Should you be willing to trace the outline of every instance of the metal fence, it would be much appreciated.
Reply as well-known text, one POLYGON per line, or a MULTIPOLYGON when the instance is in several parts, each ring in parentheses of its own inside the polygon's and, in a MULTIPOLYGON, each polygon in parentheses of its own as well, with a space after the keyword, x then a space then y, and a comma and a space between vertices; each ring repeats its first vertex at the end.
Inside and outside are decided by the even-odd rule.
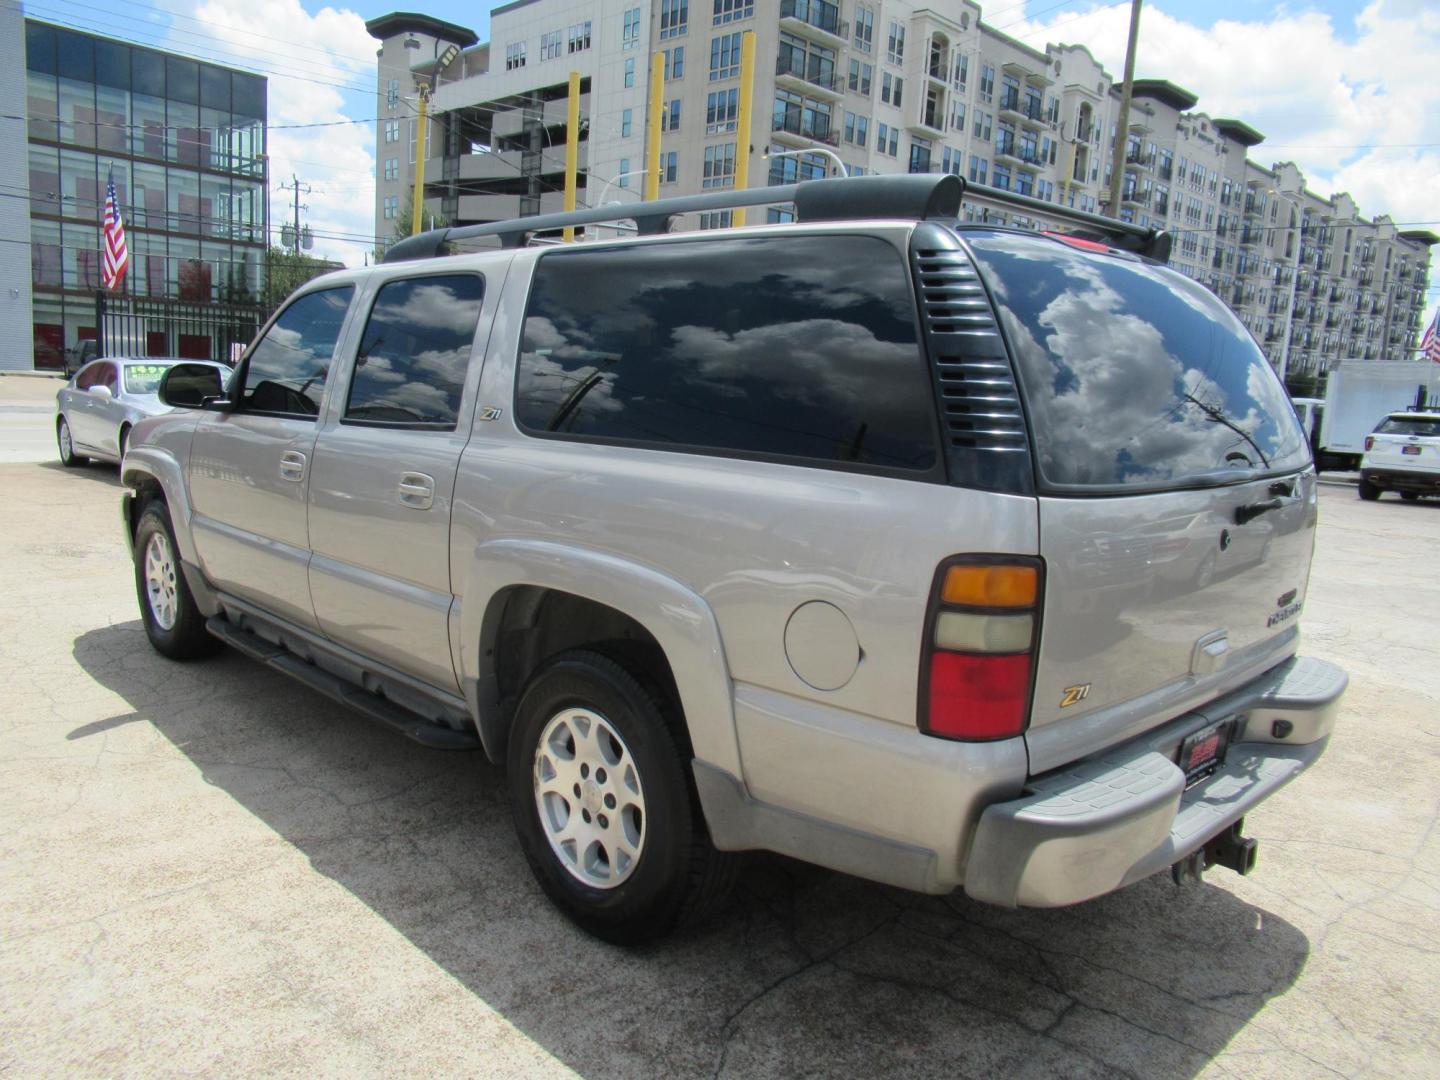
POLYGON ((229 362, 252 340, 266 315, 266 309, 259 306, 190 303, 110 296, 102 292, 96 299, 96 319, 98 355, 167 356, 194 359, 210 359, 229 362))

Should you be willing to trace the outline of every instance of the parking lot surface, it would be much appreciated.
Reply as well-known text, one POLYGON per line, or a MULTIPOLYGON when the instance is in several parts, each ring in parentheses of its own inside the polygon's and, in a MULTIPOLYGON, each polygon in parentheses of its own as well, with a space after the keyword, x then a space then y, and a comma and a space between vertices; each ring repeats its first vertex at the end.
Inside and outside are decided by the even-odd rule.
POLYGON ((6 499, 0 661, 0 1074, 438 1075, 1111 1077, 1434 1076, 1440 1057, 1440 835, 1440 649, 1435 632, 1440 503, 1359 502, 1352 487, 1324 485, 1314 578, 1303 617, 1307 651, 1348 667, 1352 684, 1328 755, 1247 821, 1262 850, 1253 877, 1210 871, 1203 887, 1178 890, 1165 875, 1092 903, 1055 911, 999 911, 958 896, 925 898, 764 855, 751 859, 734 903, 707 926, 642 951, 611 948, 577 932, 540 895, 513 840, 502 773, 475 754, 447 754, 413 745, 235 654, 183 666, 154 655, 141 629, 117 513, 119 486, 112 467, 65 470, 56 463, 0 465, 6 499))

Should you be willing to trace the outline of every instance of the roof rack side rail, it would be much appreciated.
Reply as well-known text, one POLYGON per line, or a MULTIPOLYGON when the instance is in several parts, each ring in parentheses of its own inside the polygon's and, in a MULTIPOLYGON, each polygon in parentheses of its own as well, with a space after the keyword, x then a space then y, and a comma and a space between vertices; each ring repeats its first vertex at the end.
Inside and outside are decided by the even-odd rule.
POLYGON ((910 175, 832 178, 771 187, 718 191, 651 201, 518 218, 494 223, 438 229, 408 237, 389 247, 383 262, 396 262, 450 255, 454 241, 497 235, 504 247, 523 247, 534 233, 581 225, 633 221, 641 236, 667 232, 674 217, 680 214, 794 202, 798 222, 811 222, 887 218, 907 220, 957 217, 965 184, 960 178, 947 174, 916 174, 910 175))
POLYGON ((971 184, 966 187, 966 194, 1029 210, 1080 226, 1121 250, 1129 251, 1162 262, 1168 262, 1174 237, 1169 232, 1155 229, 1052 203, 1008 190, 983 185, 971 184))

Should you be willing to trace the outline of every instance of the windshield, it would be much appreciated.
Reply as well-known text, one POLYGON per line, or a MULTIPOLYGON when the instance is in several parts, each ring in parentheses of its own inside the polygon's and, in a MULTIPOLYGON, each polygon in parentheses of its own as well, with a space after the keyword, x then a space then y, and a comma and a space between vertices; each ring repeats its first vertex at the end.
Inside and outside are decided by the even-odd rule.
POLYGON ((131 364, 124 367, 124 385, 126 393, 155 395, 161 378, 168 369, 169 365, 155 364, 131 364))
POLYGON ((1105 254, 1091 253, 1038 236, 981 230, 964 232, 993 294, 1016 361, 1035 441, 1040 478, 1046 488, 1126 491, 1232 482, 1261 473, 1300 469, 1310 462, 1305 437, 1286 393, 1248 332, 1218 298, 1202 286, 1166 268, 1105 254))
POLYGON ((1436 437, 1440 435, 1440 418, 1402 417, 1391 417, 1384 420, 1376 430, 1377 434, 1407 435, 1436 437))

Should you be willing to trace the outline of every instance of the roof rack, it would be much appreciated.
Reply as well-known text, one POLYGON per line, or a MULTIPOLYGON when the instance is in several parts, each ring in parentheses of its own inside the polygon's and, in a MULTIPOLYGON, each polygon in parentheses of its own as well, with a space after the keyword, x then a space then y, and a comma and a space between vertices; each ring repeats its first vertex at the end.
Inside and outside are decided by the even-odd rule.
POLYGON ((965 191, 1075 222, 1118 247, 1163 260, 1169 257, 1170 236, 1161 232, 1048 203, 1008 191, 976 185, 968 187, 962 178, 949 174, 904 174, 822 179, 772 187, 719 191, 636 203, 517 218, 494 223, 438 229, 408 237, 391 246, 382 260, 389 263, 451 255, 454 241, 495 236, 505 248, 524 247, 535 233, 582 225, 633 221, 640 236, 668 233, 674 218, 681 214, 793 202, 798 223, 874 219, 928 220, 957 218, 965 191))

